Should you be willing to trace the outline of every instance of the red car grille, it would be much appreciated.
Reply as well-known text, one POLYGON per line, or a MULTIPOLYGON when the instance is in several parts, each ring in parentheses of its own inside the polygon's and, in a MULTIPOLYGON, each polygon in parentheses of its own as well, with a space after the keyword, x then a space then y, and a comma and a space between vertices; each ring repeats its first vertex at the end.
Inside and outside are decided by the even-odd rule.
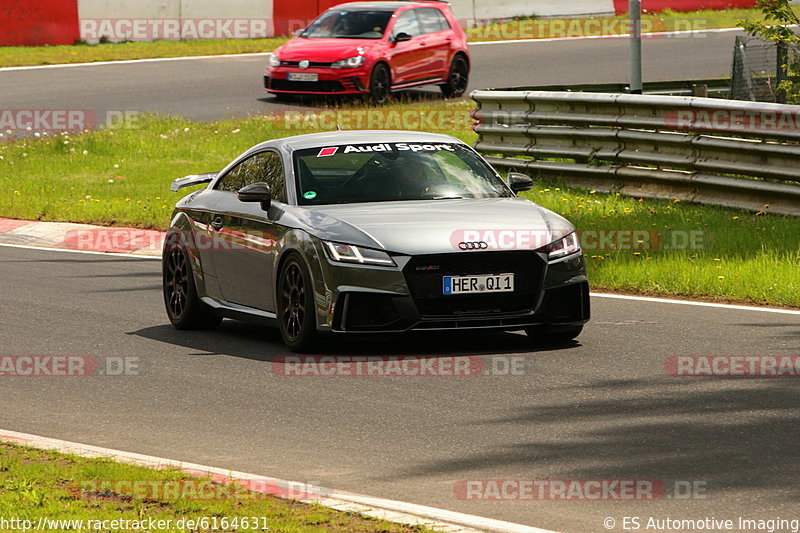
POLYGON ((278 91, 307 92, 316 92, 320 93, 329 92, 341 92, 345 90, 343 84, 338 81, 328 80, 313 82, 291 81, 283 79, 271 79, 269 88, 278 91))

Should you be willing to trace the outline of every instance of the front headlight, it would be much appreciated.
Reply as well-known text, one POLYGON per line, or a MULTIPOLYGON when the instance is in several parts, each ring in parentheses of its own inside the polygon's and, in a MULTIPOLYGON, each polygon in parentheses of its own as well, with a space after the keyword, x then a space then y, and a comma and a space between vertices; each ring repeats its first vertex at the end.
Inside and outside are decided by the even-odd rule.
POLYGON ((281 65, 281 61, 278 57, 276 53, 272 53, 269 58, 268 63, 270 67, 278 67, 281 65))
POLYGON ((352 68, 356 68, 364 64, 364 56, 355 56, 334 62, 331 66, 331 68, 337 69, 352 68))
POLYGON ((581 248, 579 240, 576 232, 572 232, 567 236, 552 243, 540 249, 540 251, 548 253, 548 259, 551 261, 558 259, 580 252, 581 248))
POLYGON ((394 262, 388 254, 382 251, 345 244, 324 241, 323 244, 329 258, 336 262, 359 264, 364 264, 386 266, 395 266, 394 262))

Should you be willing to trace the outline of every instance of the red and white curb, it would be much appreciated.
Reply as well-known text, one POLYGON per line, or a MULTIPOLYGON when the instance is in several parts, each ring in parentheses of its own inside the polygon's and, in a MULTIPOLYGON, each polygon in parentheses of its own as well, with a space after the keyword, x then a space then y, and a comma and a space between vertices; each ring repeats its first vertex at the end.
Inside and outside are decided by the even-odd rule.
POLYGON ((409 503, 373 497, 318 487, 312 487, 307 484, 190 463, 94 446, 0 429, 0 440, 30 447, 90 458, 108 458, 121 462, 155 469, 170 468, 178 469, 192 476, 208 477, 217 482, 228 484, 235 484, 256 492, 318 505, 341 511, 352 512, 401 524, 420 525, 446 533, 502 532, 507 533, 557 533, 549 530, 409 503))
POLYGON ((97 226, 84 224, 17 220, 0 218, 0 244, 26 246, 64 250, 100 253, 112 253, 151 257, 161 257, 165 232, 134 228, 97 226))
MULTIPOLYGON (((161 231, 119 227, 109 227, 72 223, 40 222, 0 218, 0 246, 25 247, 49 251, 58 251, 97 254, 120 254, 133 258, 161 259, 165 233, 161 231)), ((800 310, 774 307, 726 304, 711 302, 591 292, 593 297, 600 298, 680 305, 792 315, 800 315, 800 310)))

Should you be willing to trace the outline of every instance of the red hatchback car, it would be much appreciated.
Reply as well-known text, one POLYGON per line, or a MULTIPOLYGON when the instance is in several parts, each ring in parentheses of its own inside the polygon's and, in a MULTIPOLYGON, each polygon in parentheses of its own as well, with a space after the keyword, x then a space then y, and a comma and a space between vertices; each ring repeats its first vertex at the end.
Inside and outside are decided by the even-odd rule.
POLYGON ((445 97, 459 97, 467 91, 470 63, 466 36, 446 2, 429 0, 412 2, 399 1, 355 2, 338 5, 325 12, 294 38, 276 50, 271 56, 264 80, 266 90, 276 95, 299 94, 333 95, 350 94, 368 94, 376 104, 386 103, 392 91, 430 84, 439 84, 445 97))

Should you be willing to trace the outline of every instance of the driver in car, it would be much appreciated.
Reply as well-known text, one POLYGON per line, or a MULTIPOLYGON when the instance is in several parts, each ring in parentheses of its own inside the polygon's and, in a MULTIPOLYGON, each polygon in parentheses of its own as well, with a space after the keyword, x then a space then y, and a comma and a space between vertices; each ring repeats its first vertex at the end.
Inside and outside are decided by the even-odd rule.
POLYGON ((417 158, 409 158, 402 161, 396 168, 396 179, 393 187, 399 196, 405 198, 421 198, 425 196, 429 189, 430 182, 429 181, 427 165, 417 158))

